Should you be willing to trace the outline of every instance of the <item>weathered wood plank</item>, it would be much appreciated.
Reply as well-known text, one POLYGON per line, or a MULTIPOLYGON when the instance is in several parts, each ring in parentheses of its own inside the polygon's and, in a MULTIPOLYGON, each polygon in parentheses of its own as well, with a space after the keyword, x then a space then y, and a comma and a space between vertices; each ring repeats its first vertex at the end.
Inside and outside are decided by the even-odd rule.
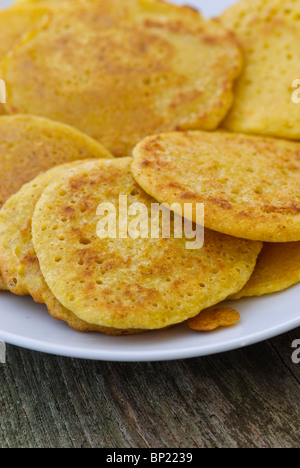
POLYGON ((291 356, 295 349, 296 348, 292 348, 292 343, 296 340, 300 340, 300 334, 299 330, 294 330, 288 334, 289 342, 287 342, 287 335, 283 335, 272 340, 271 341, 272 345, 280 357, 283 363, 289 368, 291 373, 298 381, 300 384, 300 364, 297 365, 292 362, 291 356))
POLYGON ((165 363, 127 364, 92 362, 49 356, 8 346, 8 364, 0 366, 0 447, 106 447, 110 448, 131 447, 171 448, 214 447, 299 447, 300 395, 300 367, 291 362, 291 342, 300 336, 300 329, 266 343, 222 355, 198 359, 165 363))

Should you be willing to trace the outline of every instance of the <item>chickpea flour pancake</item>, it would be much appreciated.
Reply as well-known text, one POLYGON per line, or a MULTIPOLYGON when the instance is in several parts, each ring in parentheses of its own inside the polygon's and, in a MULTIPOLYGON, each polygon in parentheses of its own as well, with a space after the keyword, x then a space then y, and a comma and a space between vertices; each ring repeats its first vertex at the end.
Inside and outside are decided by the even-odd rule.
POLYGON ((141 203, 150 211, 153 200, 135 182, 131 174, 132 158, 122 158, 109 161, 92 161, 73 169, 68 177, 62 176, 46 188, 36 206, 32 221, 32 231, 33 243, 45 281, 58 301, 80 319, 92 325, 125 330, 133 329, 154 330, 180 323, 196 315, 203 309, 219 303, 229 295, 231 290, 237 292, 249 279, 254 269, 262 244, 237 239, 206 230, 203 248, 196 250, 186 250, 186 238, 139 238, 100 238, 97 234, 97 227, 100 220, 97 214, 99 205, 110 203, 118 212, 120 195, 128 197, 128 204, 141 203))
POLYGON ((235 97, 233 106, 223 125, 226 129, 237 132, 267 135, 298 140, 300 139, 300 116, 299 107, 292 98, 295 92, 300 75, 299 63, 300 59, 300 48, 295 45, 300 43, 299 19, 300 15, 300 0, 244 0, 235 4, 219 17, 223 24, 234 32, 241 46, 245 59, 245 67, 235 87, 235 97))
MULTIPOLYGON (((26 295, 30 294, 36 302, 46 304, 49 312, 54 318, 67 322, 73 328, 81 332, 93 331, 102 332, 109 335, 119 335, 140 332, 135 330, 116 330, 100 327, 86 323, 77 318, 73 313, 62 306, 53 295, 45 282, 32 244, 31 225, 35 205, 46 186, 62 174, 69 174, 73 167, 84 163, 76 161, 72 163, 56 167, 40 175, 32 181, 22 187, 18 193, 12 196, 3 208, 0 214, 0 262, 5 273, 6 281, 11 292, 20 295, 26 295)), ((4 284, 3 288, 7 289, 4 284)))
MULTIPOLYGON (((136 180, 148 194, 156 198, 159 202, 168 204, 205 203, 205 226, 210 229, 240 238, 268 242, 291 242, 300 240, 300 143, 283 140, 222 132, 176 132, 149 137, 137 145, 134 151, 133 174, 136 180)), ((196 221, 193 213, 191 220, 196 221)))
POLYGON ((47 25, 23 40, 3 62, 2 73, 7 85, 8 102, 5 109, 10 113, 26 113, 43 116, 70 124, 104 144, 114 155, 122 157, 131 153, 134 146, 142 139, 148 135, 168 130, 201 128, 211 130, 216 128, 225 117, 232 104, 233 98, 232 87, 241 70, 242 56, 234 36, 219 21, 203 19, 197 11, 187 7, 178 7, 161 1, 151 0, 87 0, 83 2, 74 2, 54 15, 47 25))
MULTIPOLYGON (((51 11, 47 6, 39 7, 25 6, 27 7, 17 6, 13 9, 0 10, 0 22, 1 26, 0 31, 0 61, 2 61, 7 54, 11 51, 24 35, 38 28, 42 24, 48 21, 50 17, 51 11)), ((3 104, 0 103, 0 115, 5 114, 5 110, 3 104)), ((0 76, 2 78, 1 73, 0 76)))
POLYGON ((114 157, 101 144, 75 129, 69 126, 43 118, 26 115, 18 115, 14 116, 0 116, 0 171, 1 175, 0 196, 0 208, 10 196, 17 192, 24 184, 30 181, 39 174, 54 166, 80 159, 101 158, 110 158, 114 157))
POLYGON ((274 244, 264 244, 263 250, 259 256, 256 267, 252 276, 244 288, 238 293, 231 298, 234 299, 239 299, 243 297, 263 296, 264 295, 282 291, 300 282, 300 242, 292 242, 294 243, 274 244))

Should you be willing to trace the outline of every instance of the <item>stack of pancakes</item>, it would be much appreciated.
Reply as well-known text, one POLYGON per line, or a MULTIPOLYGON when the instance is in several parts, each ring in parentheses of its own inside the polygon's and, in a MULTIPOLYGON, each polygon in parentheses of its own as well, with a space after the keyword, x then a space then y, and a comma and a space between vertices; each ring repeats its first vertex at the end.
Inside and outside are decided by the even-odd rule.
MULTIPOLYGON (((242 0, 216 20, 207 20, 191 8, 174 6, 158 0, 39 0, 19 0, 9 9, 1 12, 1 77, 7 85, 7 102, 0 110, 0 168, 2 175, 0 190, 0 288, 19 295, 31 295, 36 302, 46 304, 51 315, 77 330, 119 335, 162 329, 188 320, 228 298, 235 299, 278 292, 300 282, 300 141, 300 109, 292 100, 292 83, 299 78, 300 49, 292 45, 299 43, 300 0, 242 0), (204 245, 197 249, 187 249, 188 236, 131 236, 101 237, 98 232, 99 206, 112 206, 118 216, 121 197, 125 196, 129 206, 144 207, 149 214, 145 224, 151 226, 151 208, 158 203, 172 207, 172 223, 186 205, 205 204, 204 245)), ((186 216, 191 223, 199 222, 193 208, 186 216)))

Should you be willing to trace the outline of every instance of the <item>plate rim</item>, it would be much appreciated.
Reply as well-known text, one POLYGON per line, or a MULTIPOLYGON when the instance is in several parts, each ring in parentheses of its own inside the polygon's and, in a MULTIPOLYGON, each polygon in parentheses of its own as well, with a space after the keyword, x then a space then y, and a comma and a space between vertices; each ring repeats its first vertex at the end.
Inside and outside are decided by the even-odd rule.
MULTIPOLYGON (((189 348, 182 348, 172 350, 138 351, 138 358, 137 351, 115 351, 99 349, 99 351, 88 349, 79 349, 73 346, 51 344, 30 338, 22 337, 13 333, 0 331, 0 339, 7 344, 50 355, 85 360, 108 362, 140 363, 145 362, 163 362, 198 358, 215 355, 245 348, 268 340, 276 337, 300 327, 300 310, 299 317, 291 319, 275 326, 259 332, 253 332, 235 339, 227 339, 219 344, 215 344, 189 348)), ((109 337, 118 340, 124 337, 109 337)), ((221 329, 214 333, 222 333, 221 329)), ((90 334, 95 336, 95 333, 90 334)))

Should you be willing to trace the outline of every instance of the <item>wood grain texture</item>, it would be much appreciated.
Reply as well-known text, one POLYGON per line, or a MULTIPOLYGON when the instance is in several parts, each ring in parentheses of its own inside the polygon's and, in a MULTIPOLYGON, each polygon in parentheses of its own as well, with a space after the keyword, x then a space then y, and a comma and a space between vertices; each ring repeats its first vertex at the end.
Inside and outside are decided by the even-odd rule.
POLYGON ((264 448, 299 447, 300 397, 300 365, 294 365, 291 360, 293 340, 300 339, 300 329, 260 345, 221 355, 191 360, 161 363, 129 364, 90 362, 45 355, 8 346, 8 364, 0 366, 0 448, 6 448, 71 448, 76 447, 137 448, 250 447, 264 448))

